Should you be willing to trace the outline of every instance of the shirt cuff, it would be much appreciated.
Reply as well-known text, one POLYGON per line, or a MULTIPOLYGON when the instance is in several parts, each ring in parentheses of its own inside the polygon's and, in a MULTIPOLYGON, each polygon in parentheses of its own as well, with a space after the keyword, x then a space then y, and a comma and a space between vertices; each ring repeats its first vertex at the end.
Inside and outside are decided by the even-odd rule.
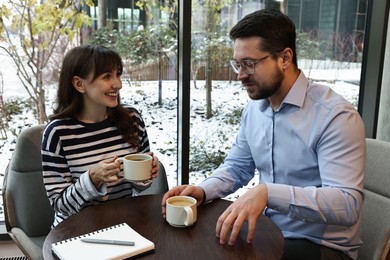
POLYGON ((215 186, 211 182, 207 183, 207 181, 205 181, 197 185, 203 190, 204 194, 204 199, 203 203, 206 203, 216 198, 218 198, 218 196, 216 192, 212 192, 216 190, 212 188, 215 186))
POLYGON ((83 193, 87 195, 89 196, 87 197, 93 198, 106 195, 107 193, 107 187, 106 183, 101 184, 98 188, 99 189, 96 189, 90 178, 89 174, 89 170, 81 175, 79 179, 83 193))
POLYGON ((284 212, 288 211, 290 206, 291 200, 292 197, 293 199, 293 191, 292 187, 287 185, 282 184, 268 183, 264 183, 267 187, 268 193, 267 207, 275 210, 280 212, 284 212))

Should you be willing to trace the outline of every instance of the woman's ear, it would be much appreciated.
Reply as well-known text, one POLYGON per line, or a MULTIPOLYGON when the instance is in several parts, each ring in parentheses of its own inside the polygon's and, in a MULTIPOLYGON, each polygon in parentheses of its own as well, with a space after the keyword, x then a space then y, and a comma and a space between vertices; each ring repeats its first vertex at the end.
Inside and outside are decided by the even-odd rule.
POLYGON ((84 80, 81 78, 77 76, 74 76, 72 79, 72 84, 75 89, 79 92, 81 93, 85 93, 85 89, 84 80))

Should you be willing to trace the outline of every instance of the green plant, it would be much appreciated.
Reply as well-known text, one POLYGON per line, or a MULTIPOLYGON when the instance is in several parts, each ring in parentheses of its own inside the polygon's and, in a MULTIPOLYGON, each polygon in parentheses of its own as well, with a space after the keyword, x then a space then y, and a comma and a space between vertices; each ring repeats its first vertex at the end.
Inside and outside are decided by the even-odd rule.
POLYGON ((303 59, 307 59, 311 60, 318 59, 323 59, 325 54, 321 51, 320 47, 322 43, 322 42, 315 37, 312 33, 306 32, 297 32, 296 35, 297 54, 298 58, 303 59))
POLYGON ((21 130, 20 126, 17 124, 12 124, 13 122, 24 121, 30 117, 31 117, 31 112, 33 113, 33 117, 37 119, 37 112, 36 107, 34 101, 28 98, 24 99, 20 98, 10 98, 4 102, 5 121, 4 119, 1 126, 2 128, 2 137, 8 138, 6 132, 8 129, 12 134, 14 136, 18 136, 21 130))
POLYGON ((205 129, 205 134, 209 138, 200 137, 200 135, 191 136, 190 153, 190 171, 211 171, 216 168, 221 164, 222 164, 227 154, 231 147, 232 139, 235 135, 234 133, 238 131, 240 121, 243 107, 235 107, 228 113, 223 113, 222 105, 214 110, 214 118, 222 118, 223 126, 224 130, 218 129, 217 130, 211 125, 205 129), (231 131, 226 131, 226 128, 231 128, 231 131), (208 131, 213 131, 213 134, 208 134, 208 131), (233 133, 228 135, 227 133, 233 133))
POLYGON ((224 160, 227 154, 227 152, 221 149, 216 148, 219 147, 224 138, 224 134, 221 130, 218 135, 220 138, 219 142, 213 142, 201 140, 197 139, 191 142, 190 157, 190 171, 209 171, 214 169, 218 167, 224 160))
POLYGON ((235 107, 237 108, 233 108, 233 110, 229 113, 225 115, 225 117, 224 122, 231 125, 238 125, 240 122, 243 109, 243 107, 235 107))
POLYGON ((7 121, 12 121, 12 118, 21 114, 25 111, 33 111, 36 115, 36 111, 34 103, 31 99, 11 98, 4 102, 4 109, 6 113, 7 121))
POLYGON ((87 41, 90 44, 102 45, 109 48, 114 49, 119 37, 120 38, 124 36, 120 36, 117 30, 106 27, 103 27, 93 32, 89 37, 87 41))

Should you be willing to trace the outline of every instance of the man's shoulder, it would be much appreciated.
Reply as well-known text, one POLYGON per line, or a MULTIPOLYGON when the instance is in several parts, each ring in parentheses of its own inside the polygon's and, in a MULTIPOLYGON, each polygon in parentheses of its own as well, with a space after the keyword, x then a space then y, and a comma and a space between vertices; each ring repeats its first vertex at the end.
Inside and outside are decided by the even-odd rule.
POLYGON ((307 97, 315 104, 319 104, 324 107, 330 109, 340 106, 351 108, 353 108, 352 104, 344 98, 344 97, 337 93, 330 87, 326 85, 318 83, 312 82, 310 82, 307 89, 307 97))

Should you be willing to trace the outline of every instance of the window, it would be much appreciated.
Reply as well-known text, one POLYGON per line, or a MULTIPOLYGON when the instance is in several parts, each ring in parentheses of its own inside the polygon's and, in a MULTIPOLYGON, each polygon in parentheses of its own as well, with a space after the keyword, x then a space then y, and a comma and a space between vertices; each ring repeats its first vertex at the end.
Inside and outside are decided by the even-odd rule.
MULTIPOLYGON (((209 1, 192 1, 192 26, 191 39, 192 45, 191 96, 189 162, 189 184, 197 184, 205 178, 221 163, 228 152, 238 130, 241 112, 248 98, 246 92, 236 80, 236 76, 230 69, 228 62, 232 56, 232 44, 228 36, 229 30, 241 19, 247 14, 259 9, 272 8, 277 8, 286 13, 295 23, 297 32, 298 65, 308 78, 329 86, 349 101, 357 108, 358 104, 361 72, 363 43, 365 32, 365 20, 367 8, 367 1, 314 1, 300 0, 278 1, 245 1, 241 0, 219 7, 209 1)), ((250 187, 257 182, 259 177, 255 176, 246 188, 250 187)), ((234 194, 229 197, 233 198, 238 194, 234 194)))
MULTIPOLYGON (((359 93, 360 87, 364 82, 360 82, 364 49, 364 38, 369 39, 372 46, 381 41, 375 36, 381 32, 371 31, 371 38, 366 37, 366 25, 371 15, 368 11, 368 1, 358 0, 339 1, 335 0, 322 0, 318 1, 300 0, 279 1, 267 0, 236 0, 220 9, 208 4, 208 0, 192 0, 192 13, 186 15, 185 19, 192 18, 192 30, 189 38, 179 43, 185 47, 192 45, 191 68, 188 72, 185 85, 190 87, 185 93, 190 101, 189 110, 189 118, 181 118, 176 112, 169 118, 164 111, 176 110, 181 93, 177 89, 177 74, 182 69, 175 66, 181 55, 175 51, 174 42, 159 49, 165 52, 156 52, 154 62, 129 66, 129 73, 127 95, 121 96, 138 104, 148 102, 157 107, 162 106, 158 114, 143 108, 143 114, 147 123, 153 148, 159 150, 159 157, 169 169, 167 174, 171 174, 170 186, 176 185, 176 174, 188 175, 188 183, 198 184, 211 173, 213 168, 217 167, 228 151, 239 126, 240 112, 247 99, 245 91, 236 80, 234 74, 230 69, 228 61, 231 57, 231 43, 227 36, 231 27, 244 16, 252 11, 264 8, 279 8, 289 15, 296 25, 299 43, 298 58, 299 66, 305 74, 313 80, 329 85, 357 107, 359 102, 359 94, 369 100, 371 88, 366 88, 364 93, 359 93), (177 172, 176 156, 189 152, 189 164, 177 172), (187 143, 181 144, 180 124, 188 124, 190 137, 187 143), (153 93, 152 100, 145 100, 143 89, 153 93), (178 140, 167 131, 175 131, 179 129, 178 140), (176 127, 177 118, 181 119, 176 127), (220 56, 213 57, 214 53, 220 56)), ((144 26, 169 24, 170 20, 177 24, 179 8, 171 12, 161 11, 156 23, 148 19, 144 11, 136 8, 133 1, 107 1, 108 14, 107 19, 112 22, 113 28, 123 34, 136 31, 140 25, 144 26)), ((5 82, 4 97, 7 91, 14 91, 7 88, 7 82, 15 81, 14 73, 3 73, 8 69, 0 64, 0 68, 5 82)), ((96 31, 97 25, 98 8, 94 6, 89 11, 93 21, 92 29, 96 31)), ((363 106, 370 107, 366 100, 360 107, 365 118, 374 118, 375 112, 370 108, 368 115, 363 106)), ((383 26, 383 21, 388 21, 381 15, 372 16, 372 23, 383 26)), ((377 0, 373 6, 376 14, 386 5, 377 0)), ((2 153, 2 165, 6 165, 11 153, 7 157, 2 153)), ((368 74, 366 81, 377 78, 377 73, 368 74)), ((375 61, 382 57, 373 49, 375 61)), ((0 140, 1 145, 4 149, 5 140, 0 140)), ((170 23, 169 28, 176 30, 175 26, 170 23)), ((0 204, 0 222, 3 210, 0 204)), ((0 187, 4 176, 0 174, 0 187)), ((183 46, 178 45, 177 50, 182 50, 183 46)), ((189 1, 185 1, 186 9, 189 1)), ((371 64, 367 69, 374 68, 371 64)))

